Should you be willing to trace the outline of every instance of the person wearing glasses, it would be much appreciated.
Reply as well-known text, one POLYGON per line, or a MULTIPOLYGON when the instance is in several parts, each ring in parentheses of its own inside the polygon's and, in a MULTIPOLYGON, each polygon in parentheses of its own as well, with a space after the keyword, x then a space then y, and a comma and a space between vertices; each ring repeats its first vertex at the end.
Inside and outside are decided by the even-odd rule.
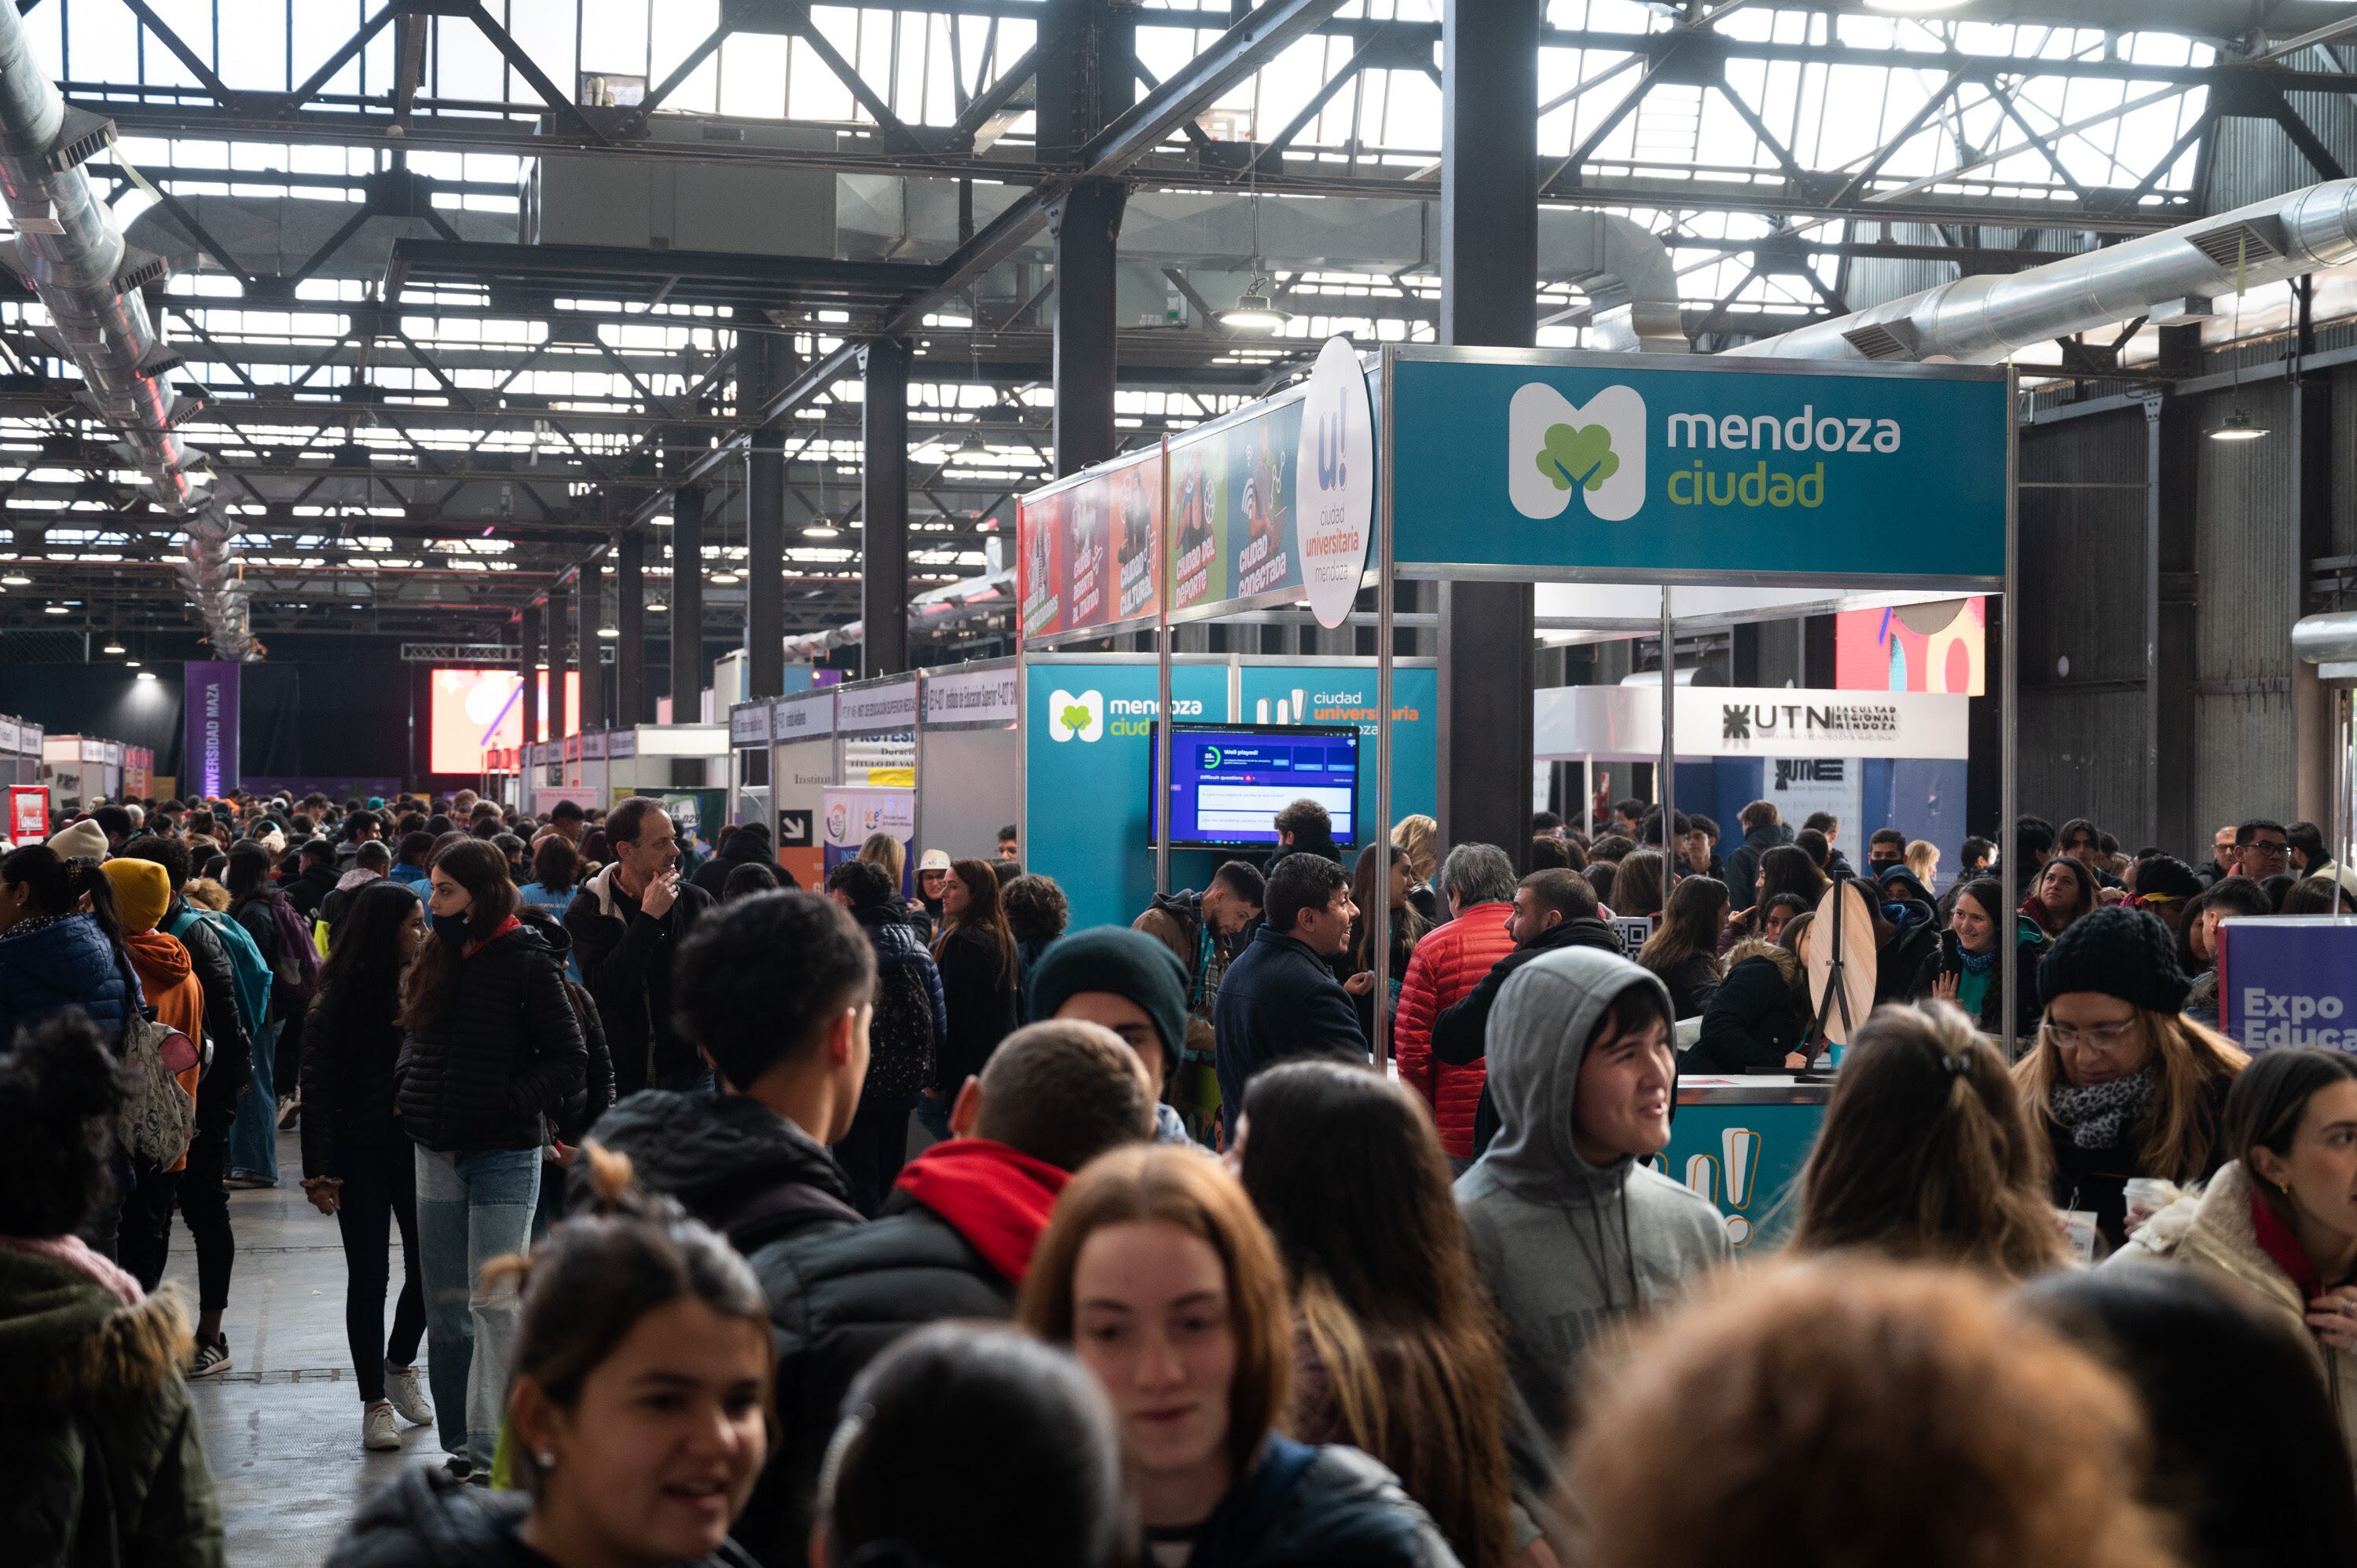
POLYGON ((2017 1085, 2048 1133, 2053 1155, 2053 1195, 2057 1206, 2096 1231, 2098 1252, 2124 1246, 2126 1237, 2126 1183, 2139 1176, 2182 1184, 2205 1180, 2233 1155, 2220 1135, 2222 1111, 2233 1079, 2250 1060, 2233 1042, 2180 1014, 2190 984, 2177 963, 2174 941, 2158 918, 2125 906, 2085 914, 2052 941, 2037 972, 2044 1010, 2038 1041, 2013 1069, 2017 1085))
POLYGON ((2252 820, 2237 825, 2234 840, 2234 874, 2260 883, 2290 871, 2290 842, 2286 829, 2279 823, 2266 820, 2252 820))

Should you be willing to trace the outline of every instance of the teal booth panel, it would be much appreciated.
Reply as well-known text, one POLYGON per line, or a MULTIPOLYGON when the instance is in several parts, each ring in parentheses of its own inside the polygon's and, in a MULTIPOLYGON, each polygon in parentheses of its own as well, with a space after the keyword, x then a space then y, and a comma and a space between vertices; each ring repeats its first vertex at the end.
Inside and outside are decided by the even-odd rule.
MULTIPOLYGON (((1281 702, 1289 723, 1315 725, 1356 722, 1361 734, 1358 784, 1362 811, 1375 811, 1377 672, 1373 660, 1349 664, 1251 664, 1242 667, 1240 723, 1273 723, 1281 702)), ((1391 822, 1411 814, 1437 815, 1437 670, 1428 665, 1394 667, 1393 681, 1393 750, 1391 822)))
POLYGON ((1788 1235, 1798 1215, 1791 1192, 1824 1122, 1825 1108, 1821 1097, 1814 1103, 1695 1103, 1693 1096, 1712 1092, 1702 1086, 1682 1086, 1669 1146, 1658 1162, 1668 1175, 1712 1201, 1726 1218, 1729 1242, 1738 1252, 1771 1249, 1788 1235))
MULTIPOLYGON (((1149 736, 1157 708, 1157 673, 1155 663, 1061 662, 1042 657, 1030 663, 1022 730, 1026 764, 1025 868, 1057 881, 1071 906, 1071 929, 1127 923, 1146 908, 1155 891, 1155 861, 1146 822, 1151 780, 1149 736)), ((1174 665, 1171 673, 1172 702, 1179 722, 1223 722, 1227 715, 1227 666, 1174 665)), ((1173 856, 1174 886, 1186 886, 1211 858, 1173 856)))
POLYGON ((1964 367, 1792 369, 1767 360, 1702 361, 1646 355, 1526 355, 1480 363, 1478 351, 1394 350, 1391 469, 1395 562, 1404 567, 1463 566, 1526 573, 1789 575, 1851 579, 1996 580, 2004 573, 2011 411, 2004 374, 1964 367))

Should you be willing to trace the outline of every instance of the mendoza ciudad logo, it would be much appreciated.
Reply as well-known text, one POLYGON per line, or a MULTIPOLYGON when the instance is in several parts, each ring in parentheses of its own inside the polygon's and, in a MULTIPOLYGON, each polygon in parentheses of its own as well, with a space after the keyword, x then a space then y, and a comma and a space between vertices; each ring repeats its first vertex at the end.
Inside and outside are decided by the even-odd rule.
MULTIPOLYGON (((1664 416, 1660 440, 1663 455, 1692 454, 1663 465, 1662 499, 1671 506, 1756 509, 1818 508, 1826 497, 1828 455, 1889 455, 1900 451, 1904 435, 1897 419, 1822 409, 1813 402, 1795 408, 1739 413, 1671 412, 1664 416)), ((1510 499, 1521 514, 1538 521, 1560 517, 1577 498, 1598 521, 1624 521, 1637 515, 1648 499, 1649 411, 1644 396, 1627 383, 1609 385, 1577 405, 1547 382, 1527 382, 1514 392, 1509 410, 1508 487, 1510 499)))

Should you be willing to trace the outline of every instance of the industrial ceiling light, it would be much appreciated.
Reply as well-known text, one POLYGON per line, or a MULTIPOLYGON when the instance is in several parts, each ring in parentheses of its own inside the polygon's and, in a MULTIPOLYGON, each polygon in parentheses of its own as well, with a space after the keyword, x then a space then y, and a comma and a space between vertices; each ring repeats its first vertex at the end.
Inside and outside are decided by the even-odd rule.
POLYGON ((644 607, 647 612, 659 614, 667 613, 670 607, 666 600, 658 596, 647 601, 644 607))
POLYGON ((70 613, 69 607, 62 605, 52 604, 43 607, 46 614, 63 616, 70 613))
POLYGON ((137 670, 141 667, 141 661, 135 659, 129 659, 124 661, 126 668, 137 670))
POLYGON ((29 585, 31 582, 30 578, 20 574, 12 573, 5 575, 0 575, 0 585, 10 587, 29 585))
POLYGON ((1256 274, 1235 306, 1218 314, 1222 325, 1235 329, 1274 332, 1282 329, 1293 318, 1291 313, 1277 306, 1268 293, 1269 279, 1256 274))
POLYGON ((619 634, 618 628, 608 626, 599 628, 596 633, 597 637, 602 639, 619 639, 619 634))
POLYGON ((839 537, 842 531, 825 519, 821 517, 802 531, 803 538, 817 540, 828 540, 839 537))
POLYGON ((153 682, 158 679, 157 675, 153 671, 142 670, 137 671, 135 679, 139 681, 153 682))
POLYGON ((740 581, 740 575, 733 570, 722 569, 709 574, 709 581, 716 585, 727 585, 736 584, 740 581))
POLYGON ((1865 0, 1867 10, 1887 14, 1905 16, 1934 14, 1954 9, 1964 4, 1967 0, 1865 0))
POLYGON ((2269 434, 2268 429, 2255 423, 2247 413, 2238 407, 2229 413, 2220 424, 2204 432, 2211 440, 2224 442, 2244 442, 2262 438, 2269 434))
POLYGON ((126 653, 126 648, 116 639, 111 638, 102 650, 104 654, 112 656, 119 656, 126 653))

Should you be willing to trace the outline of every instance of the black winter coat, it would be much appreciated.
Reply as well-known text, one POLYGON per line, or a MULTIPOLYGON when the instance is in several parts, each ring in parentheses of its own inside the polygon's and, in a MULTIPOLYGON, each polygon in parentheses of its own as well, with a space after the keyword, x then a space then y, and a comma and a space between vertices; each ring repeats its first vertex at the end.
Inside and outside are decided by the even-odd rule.
POLYGON ((404 1036, 398 1022, 398 991, 366 1004, 323 985, 307 1015, 300 1058, 302 1162, 305 1177, 345 1176, 359 1153, 380 1148, 400 1136, 402 1129, 394 1112, 396 1074, 404 1036))
POLYGON ((977 1075, 1002 1038, 1019 1026, 1018 974, 1011 961, 1001 972, 999 953, 991 940, 979 929, 964 928, 943 938, 935 957, 945 1003, 946 1037, 938 1060, 935 1085, 946 1098, 953 1099, 967 1077, 977 1075))
POLYGON ((461 961, 445 1015, 437 1025, 408 1036, 397 1066, 396 1103, 404 1132, 422 1147, 440 1152, 535 1148, 543 1143, 543 1117, 554 1115, 586 1085, 587 1047, 564 986, 561 961, 537 932, 520 925, 461 961))
POLYGON ((1728 886, 1732 909, 1749 909, 1757 901, 1757 884, 1761 859, 1769 849, 1794 843, 1796 835, 1789 826, 1779 823, 1747 830, 1742 842, 1727 856, 1725 879, 1728 886))
POLYGON ((1799 1047, 1808 1023, 1784 969, 1772 959, 1754 955, 1731 966, 1704 1012, 1698 1041, 1681 1059, 1682 1073, 1751 1074, 1784 1072, 1786 1054, 1799 1047))
POLYGON ((306 923, 323 917, 321 908, 328 894, 334 891, 339 875, 331 865, 313 865, 305 868, 298 875, 285 885, 284 891, 290 903, 305 918, 306 923))
POLYGON ((1222 1101, 1232 1126, 1250 1079, 1266 1068, 1297 1057, 1329 1056, 1364 1061, 1369 1051, 1353 1001, 1334 975, 1327 961, 1297 938, 1264 925, 1224 972, 1214 1008, 1216 1070, 1222 1101))
POLYGON ((763 864, 777 875, 781 888, 797 886, 790 874, 779 863, 767 840, 742 832, 732 835, 726 844, 697 869, 690 880, 717 901, 722 896, 726 879, 738 865, 763 864))
POLYGON ((765 1244, 816 1230, 832 1230, 860 1222, 846 1180, 827 1150, 793 1122, 750 1097, 737 1094, 649 1090, 630 1096, 604 1113, 588 1136, 631 1160, 635 1177, 651 1190, 673 1196, 697 1219, 723 1234, 737 1251, 749 1255, 765 1244))
POLYGON ((610 865, 585 885, 566 910, 563 920, 583 980, 597 1003, 614 1062, 616 1092, 624 1098, 645 1088, 674 1086, 700 1079, 704 1069, 694 1047, 675 1028, 670 993, 671 967, 678 941, 717 906, 713 896, 688 880, 681 883, 674 904, 661 919, 649 917, 619 886, 619 865, 610 865))
MULTIPOLYGON (((2093 1149, 2081 1147, 2073 1141, 2072 1133, 2040 1107, 2038 1114, 2049 1133, 2053 1165, 2052 1191, 2055 1206, 2065 1210, 2092 1211, 2108 1252, 2125 1246, 2126 1182, 2130 1178, 2158 1174, 2143 1168, 2136 1153, 2147 1127, 2142 1122, 2127 1127, 2115 1145, 2093 1149)), ((2222 1076, 2208 1080, 2196 1108, 2198 1121, 2209 1139, 2208 1155, 2197 1179, 2208 1180, 2233 1156, 2220 1133, 2223 1105, 2233 1079, 2222 1076)))
MULTIPOLYGON (((529 1498, 520 1491, 490 1491, 450 1477, 439 1468, 413 1467, 370 1495, 326 1562, 328 1568, 517 1568, 533 1560, 517 1541, 517 1530, 531 1509, 529 1498)), ((731 1541, 724 1541, 719 1552, 676 1568, 752 1568, 751 1560, 731 1541)))
POLYGON ((1407 1496, 1388 1468, 1355 1448, 1339 1445, 1312 1448, 1281 1437, 1272 1438, 1255 1463, 1205 1521, 1191 1560, 1222 1568, 1458 1568, 1458 1560, 1429 1517, 1407 1496))
POLYGON ((555 911, 544 906, 520 906, 517 918, 542 939, 556 960, 565 992, 584 1037, 586 1058, 584 1087, 552 1114, 561 1141, 577 1146, 591 1128, 616 1102, 614 1067, 599 1011, 589 992, 565 973, 572 943, 555 911))
POLYGON ((1015 1288, 934 1210, 897 1191, 869 1225, 791 1240, 760 1249, 750 1261, 770 1303, 778 1356, 776 1405, 781 1436, 740 1524, 745 1544, 769 1568, 797 1568, 804 1562, 821 1462, 851 1382, 887 1346, 916 1326, 944 1319, 1008 1319, 1014 1313, 1015 1288), (774 1532, 753 1533, 756 1520, 773 1521, 774 1532))
POLYGON ((1703 1015, 1724 977, 1711 957, 1696 952, 1660 976, 1670 993, 1675 1019, 1680 1021, 1703 1015))

